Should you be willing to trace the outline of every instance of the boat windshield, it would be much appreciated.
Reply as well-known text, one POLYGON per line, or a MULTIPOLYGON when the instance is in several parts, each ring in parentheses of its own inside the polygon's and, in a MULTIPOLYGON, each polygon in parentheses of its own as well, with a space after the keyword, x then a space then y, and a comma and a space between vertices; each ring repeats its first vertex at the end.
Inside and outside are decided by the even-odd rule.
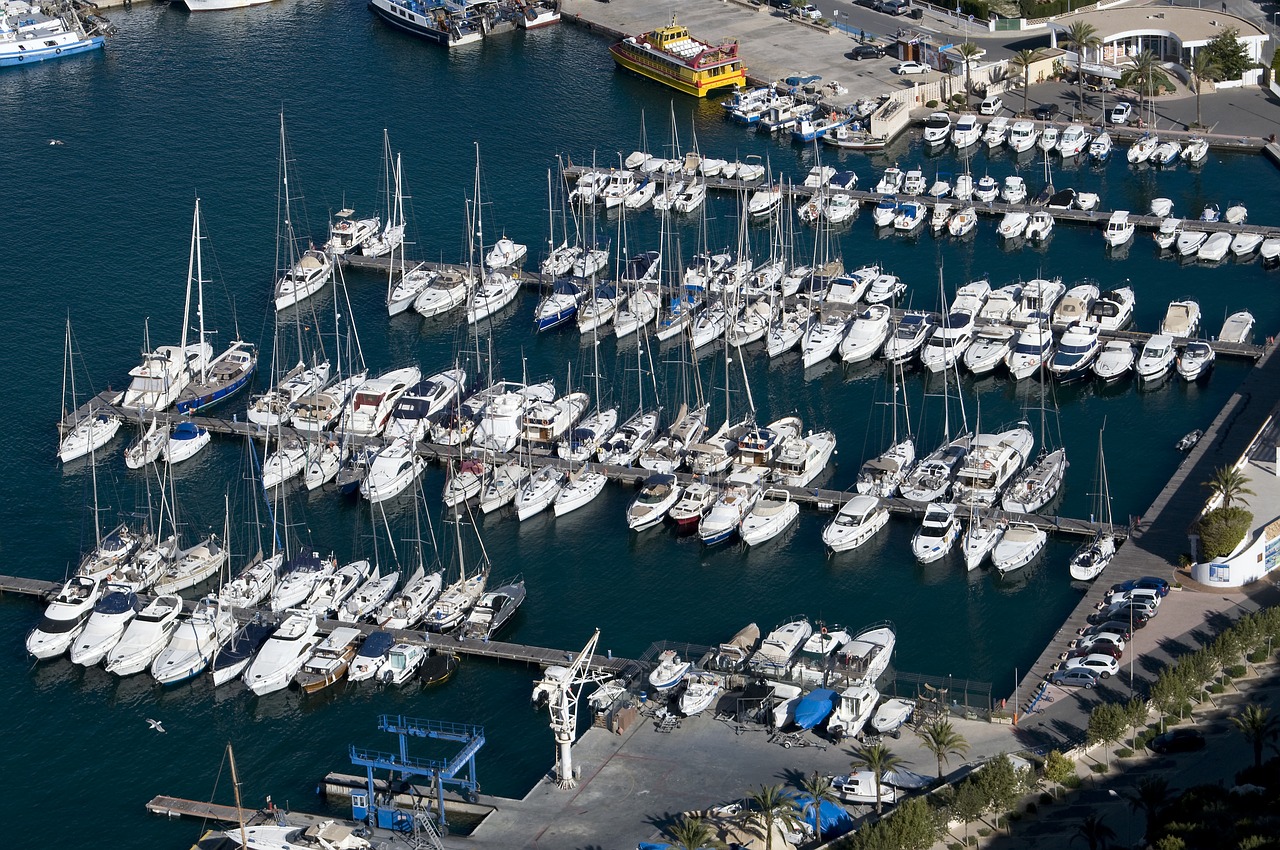
POLYGON ((1051 339, 1044 339, 1043 341, 1035 342, 1025 342, 1020 340, 1016 345, 1014 350, 1016 354, 1029 355, 1042 355, 1049 347, 1051 343, 1051 339))
POLYGON ((951 122, 948 116, 942 115, 930 116, 925 125, 927 129, 943 129, 951 126, 951 122))
POLYGON ((1096 342, 1092 341, 1087 343, 1075 344, 1060 343, 1059 356, 1068 355, 1072 355, 1076 357, 1087 354, 1096 347, 1096 342))

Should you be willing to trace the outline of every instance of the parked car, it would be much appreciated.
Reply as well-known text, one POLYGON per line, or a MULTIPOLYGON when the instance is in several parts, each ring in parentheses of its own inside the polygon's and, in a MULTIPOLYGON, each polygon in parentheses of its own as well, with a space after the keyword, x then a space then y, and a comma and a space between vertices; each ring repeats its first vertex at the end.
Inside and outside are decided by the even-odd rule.
POLYGON ((1105 620, 1112 622, 1132 622, 1134 628, 1142 629, 1152 619, 1156 616, 1157 611, 1154 606, 1143 602, 1123 602, 1103 608, 1100 616, 1105 620))
POLYGON ((1133 108, 1131 104, 1123 101, 1112 108, 1109 115, 1109 119, 1111 123, 1119 125, 1127 124, 1131 120, 1133 113, 1133 108))
POLYGON ((1131 631, 1127 620, 1123 622, 1108 621, 1089 628, 1081 641, 1087 638, 1100 639, 1107 639, 1123 644, 1131 639, 1131 631))
POLYGON ((793 6, 791 13, 796 16, 811 20, 819 20, 822 16, 820 10, 814 4, 807 4, 802 6, 793 6))
POLYGON ((1097 674, 1093 670, 1086 668, 1074 668, 1070 669, 1060 669, 1053 672, 1050 677, 1050 682, 1057 685, 1073 687, 1082 687, 1086 689, 1092 689, 1099 681, 1097 674))
POLYGON ((852 59, 856 60, 881 58, 885 56, 885 52, 881 47, 874 45, 861 45, 856 47, 851 51, 850 55, 852 59))
POLYGON ((979 114, 986 116, 997 114, 1003 107, 1003 100, 997 95, 990 95, 982 100, 978 107, 979 114))
POLYGON ((892 15, 898 16, 907 14, 910 10, 910 4, 905 0, 877 0, 873 4, 872 8, 877 11, 892 15))
POLYGON ((1110 655, 1099 653, 1094 653, 1085 657, 1068 659, 1063 668, 1067 670, 1082 668, 1092 670, 1101 678, 1108 678, 1119 671, 1119 661, 1110 655))
POLYGON ((1151 605, 1158 609, 1161 597, 1157 588, 1134 587, 1130 589, 1110 591, 1104 599, 1104 603, 1108 605, 1126 602, 1139 602, 1151 605))
POLYGON ((926 74, 931 70, 928 66, 918 62, 912 61, 903 61, 891 69, 893 73, 901 75, 926 74))
POLYGON ((1123 645, 1107 640, 1096 640, 1084 645, 1078 645, 1066 654, 1066 659, 1086 657, 1091 654, 1102 654, 1109 655, 1121 661, 1123 655, 1123 645))
POLYGON ((1087 649, 1095 646, 1100 647, 1099 651, 1105 651, 1101 648, 1112 648, 1122 652, 1126 646, 1127 636, 1118 632, 1106 631, 1083 636, 1076 643, 1076 650, 1087 649))
POLYGON ((1114 585, 1110 588, 1110 592, 1125 591, 1141 588, 1156 589, 1162 598, 1168 595, 1171 586, 1167 580, 1151 576, 1145 576, 1140 578, 1126 581, 1114 585))
POLYGON ((1186 728, 1178 728, 1167 732, 1154 738, 1148 743, 1148 747, 1155 752, 1161 754, 1196 751, 1204 749, 1206 742, 1203 734, 1196 729, 1186 728))
POLYGON ((1039 104, 1033 111, 1033 115, 1036 119, 1043 120, 1050 120, 1058 115, 1062 109, 1055 103, 1039 104))
POLYGON ((767 0, 769 6, 781 9, 790 9, 792 6, 791 0, 767 0))

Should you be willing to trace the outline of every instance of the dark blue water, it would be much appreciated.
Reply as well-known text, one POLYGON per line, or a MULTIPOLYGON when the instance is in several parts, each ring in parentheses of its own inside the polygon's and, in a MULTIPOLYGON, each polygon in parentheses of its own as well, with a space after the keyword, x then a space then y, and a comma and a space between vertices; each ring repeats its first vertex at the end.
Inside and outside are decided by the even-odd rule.
MULTIPOLYGON (((103 55, 0 74, 7 232, 0 244, 0 325, 7 365, 0 392, 12 414, 0 440, 4 571, 58 580, 92 538, 90 475, 84 462, 62 469, 54 461, 63 320, 70 314, 83 358, 80 393, 120 385, 135 362, 148 316, 153 344, 177 341, 193 199, 201 196, 213 272, 206 319, 226 337, 235 329, 271 350, 278 111, 284 108, 310 232, 320 241, 330 212, 348 204, 369 211, 379 206, 382 129, 403 154, 416 250, 424 257, 458 260, 465 244, 463 213, 479 141, 484 160, 485 234, 506 233, 537 248, 547 237, 546 173, 558 156, 610 164, 640 143, 642 114, 653 151, 668 143, 673 105, 681 141, 723 158, 767 154, 775 170, 800 177, 813 162, 813 150, 770 142, 723 120, 717 105, 672 98, 651 84, 614 73, 603 42, 565 26, 449 54, 387 30, 357 5, 307 3, 196 17, 158 6, 115 15, 122 31, 103 55)), ((481 528, 497 576, 523 572, 531 589, 513 636, 529 643, 577 649, 598 625, 614 653, 637 654, 656 638, 715 643, 753 619, 766 629, 796 613, 855 625, 887 618, 898 623, 900 669, 992 681, 1004 695, 1077 597, 1065 576, 1071 541, 1053 541, 1041 563, 1007 583, 948 561, 925 568, 912 562, 905 521, 857 552, 830 559, 819 544, 826 517, 807 511, 793 531, 757 551, 707 550, 659 530, 628 536, 621 518, 630 493, 611 487, 596 503, 561 520, 490 516, 481 528)), ((235 741, 249 805, 267 795, 312 809, 315 780, 345 766, 348 743, 379 745, 376 715, 389 712, 481 723, 489 734, 479 765, 485 792, 520 796, 552 763, 546 719, 527 708, 531 670, 467 662, 448 686, 420 693, 354 689, 305 701, 290 692, 255 700, 236 687, 215 693, 205 682, 163 691, 143 676, 124 681, 62 661, 30 669, 20 644, 38 614, 28 600, 4 599, 0 709, 16 720, 0 764, 34 800, 74 802, 80 809, 65 839, 183 847, 198 827, 150 819, 142 806, 155 793, 208 798, 226 741, 235 741), (146 717, 162 718, 168 734, 150 732, 146 717)), ((1153 329, 1171 298, 1197 297, 1212 331, 1226 313, 1248 306, 1267 330, 1280 322, 1275 280, 1254 263, 1209 269, 1158 259, 1150 239, 1140 237, 1123 259, 1104 254, 1100 231, 1059 226, 1047 249, 1004 252, 986 221, 971 241, 877 239, 865 213, 838 238, 847 266, 879 261, 909 282, 914 306, 935 307, 941 266, 948 290, 985 273, 996 284, 1044 275, 1135 286, 1139 328, 1153 329)), ((1179 459, 1171 446, 1182 433, 1207 424, 1245 373, 1245 363, 1225 361, 1203 385, 1053 389, 1071 465, 1061 511, 1077 517, 1088 513, 1097 431, 1105 420, 1116 516, 1142 513, 1179 459)), ((803 374, 798 358, 748 357, 747 372, 762 420, 797 412, 809 427, 834 428, 841 443, 829 486, 848 487, 863 457, 882 449, 884 378, 880 367, 803 374)), ((1280 221, 1272 167, 1259 158, 1214 155, 1200 173, 1055 165, 1055 183, 1103 193, 1103 206, 1145 210, 1151 196, 1171 196, 1182 214, 1245 197, 1254 221, 1280 221)), ((473 344, 451 323, 385 318, 383 277, 352 272, 348 289, 366 360, 376 370, 415 361, 436 372, 473 344)), ((248 548, 255 509, 243 479, 244 447, 221 441, 178 472, 175 489, 188 533, 222 527, 224 495, 231 501, 238 550, 248 548)), ((510 378, 582 376, 593 366, 577 333, 534 335, 531 293, 494 323, 495 368, 510 378)), ((289 500, 294 531, 344 558, 376 550, 391 561, 385 529, 373 534, 367 509, 322 491, 289 500)), ((1041 404, 1039 384, 964 380, 966 413, 993 428, 1041 404)), ((147 478, 123 468, 120 438, 98 465, 102 523, 147 506, 147 478)), ((879 154, 836 157, 868 182, 888 163, 956 172, 954 158, 927 159, 912 137, 879 154)), ((600 348, 601 369, 614 404, 636 406, 635 346, 600 348)), ((940 402, 912 375, 905 392, 928 445, 939 429, 940 402)), ((736 242, 735 204, 719 198, 708 207, 708 241, 717 248, 736 242)), ((1037 188, 1042 166, 982 152, 970 168, 1000 177, 1018 167, 1037 188)), ((400 502, 386 510, 401 560, 413 558, 413 511, 400 502)), ((674 351, 649 351, 668 407, 680 388, 674 351)), ((657 247, 657 220, 645 213, 627 227, 633 250, 657 247)), ((701 358, 703 387, 722 404, 723 361, 701 358)), ((438 537, 442 470, 423 476, 438 537)), ((332 334, 332 295, 324 296, 310 322, 332 334)), ((688 223, 679 234, 686 257, 697 241, 688 223)), ((812 234, 797 225, 797 250, 810 251, 812 234)), ((600 217, 598 230, 617 241, 615 221, 600 217)), ((225 772, 217 793, 230 799, 225 772)))

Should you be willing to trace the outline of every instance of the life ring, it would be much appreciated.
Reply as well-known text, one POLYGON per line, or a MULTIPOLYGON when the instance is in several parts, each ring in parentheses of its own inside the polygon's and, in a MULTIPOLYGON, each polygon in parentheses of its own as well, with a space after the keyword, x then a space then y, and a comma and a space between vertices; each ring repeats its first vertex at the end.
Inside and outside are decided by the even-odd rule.
POLYGON ((825 635, 826 633, 827 635, 827 629, 825 626, 821 628, 821 633, 825 635))
POLYGON ((62 50, 60 47, 55 49, 55 54, 59 54, 59 56, 62 52, 62 50))
POLYGON ((985 461, 983 466, 984 470, 990 470, 992 467, 992 463, 989 461, 985 461))

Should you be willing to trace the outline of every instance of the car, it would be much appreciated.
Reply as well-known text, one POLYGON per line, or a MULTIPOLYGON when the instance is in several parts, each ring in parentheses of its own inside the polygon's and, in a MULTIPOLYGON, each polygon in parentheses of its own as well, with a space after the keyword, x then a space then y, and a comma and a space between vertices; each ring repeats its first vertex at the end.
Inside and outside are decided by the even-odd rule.
POLYGON ((1139 602, 1122 602, 1104 608, 1101 613, 1101 617, 1108 621, 1115 622, 1132 622, 1135 628, 1143 628, 1152 619, 1156 616, 1156 609, 1147 603, 1139 602))
POLYGON ((1170 586, 1169 582, 1161 577, 1145 576, 1137 579, 1133 579, 1113 585, 1110 589, 1111 593, 1122 591, 1127 591, 1139 588, 1157 590, 1161 599, 1169 594, 1170 586))
POLYGON ((1140 602, 1149 604, 1158 609, 1161 597, 1157 588, 1135 587, 1130 589, 1111 591, 1104 599, 1104 603, 1108 605, 1126 602, 1140 602))
POLYGON ((792 14, 810 20, 819 20, 822 16, 820 10, 814 4, 808 4, 801 6, 792 6, 792 14))
POLYGON ((1186 728, 1179 728, 1167 732, 1154 738, 1148 743, 1148 747, 1154 752, 1161 754, 1196 751, 1204 749, 1206 742, 1203 734, 1196 729, 1186 728))
POLYGON ((895 74, 902 75, 927 74, 931 69, 926 65, 919 62, 911 61, 903 61, 891 69, 895 74))
POLYGON ((1096 634, 1092 634, 1081 637, 1075 644, 1076 649, 1087 649, 1095 646, 1100 647, 1099 651, 1105 651, 1101 648, 1110 648, 1123 652, 1126 646, 1127 639, 1124 635, 1113 632, 1103 632, 1096 634))
POLYGON ((769 6, 780 9, 784 9, 784 10, 792 8, 791 0, 767 0, 769 6))
POLYGON ((872 4, 872 8, 876 11, 892 15, 898 16, 907 14, 910 10, 910 4, 905 0, 877 0, 872 4))
POLYGON ((1110 123, 1120 125, 1126 124, 1131 120, 1133 113, 1133 107, 1131 103, 1123 102, 1113 107, 1109 114, 1109 119, 1110 123))
POLYGON ((1003 107, 1003 100, 997 95, 990 95, 982 100, 978 110, 980 115, 996 115, 1003 107))
POLYGON ((1064 669, 1068 670, 1082 668, 1092 670, 1102 679, 1108 678, 1119 671, 1120 667, 1119 661, 1111 655, 1099 653, 1094 653, 1082 658, 1075 658, 1069 659, 1065 662, 1064 669))
POLYGON ((1059 114, 1061 110, 1059 106, 1055 103, 1039 104, 1033 111, 1033 115, 1036 119, 1043 120, 1050 120, 1059 114))
POLYGON ((1131 639, 1131 630, 1127 621, 1122 623, 1110 621, 1093 626, 1086 630, 1081 640, 1086 638, 1103 639, 1124 643, 1131 639))
POLYGON ((1110 655, 1118 660, 1123 658, 1123 646, 1108 640, 1097 640, 1084 645, 1078 645, 1066 653, 1064 660, 1072 658, 1082 658, 1092 654, 1101 654, 1110 655))
POLYGON ((1053 684, 1072 687, 1082 687, 1086 689, 1091 689, 1097 685, 1099 678, 1093 670, 1086 668, 1073 668, 1069 669, 1060 669, 1053 672, 1048 680, 1053 684))
POLYGON ((850 55, 852 59, 859 61, 863 59, 875 59, 885 57, 885 52, 881 47, 874 45, 861 45, 856 47, 851 51, 850 55))

